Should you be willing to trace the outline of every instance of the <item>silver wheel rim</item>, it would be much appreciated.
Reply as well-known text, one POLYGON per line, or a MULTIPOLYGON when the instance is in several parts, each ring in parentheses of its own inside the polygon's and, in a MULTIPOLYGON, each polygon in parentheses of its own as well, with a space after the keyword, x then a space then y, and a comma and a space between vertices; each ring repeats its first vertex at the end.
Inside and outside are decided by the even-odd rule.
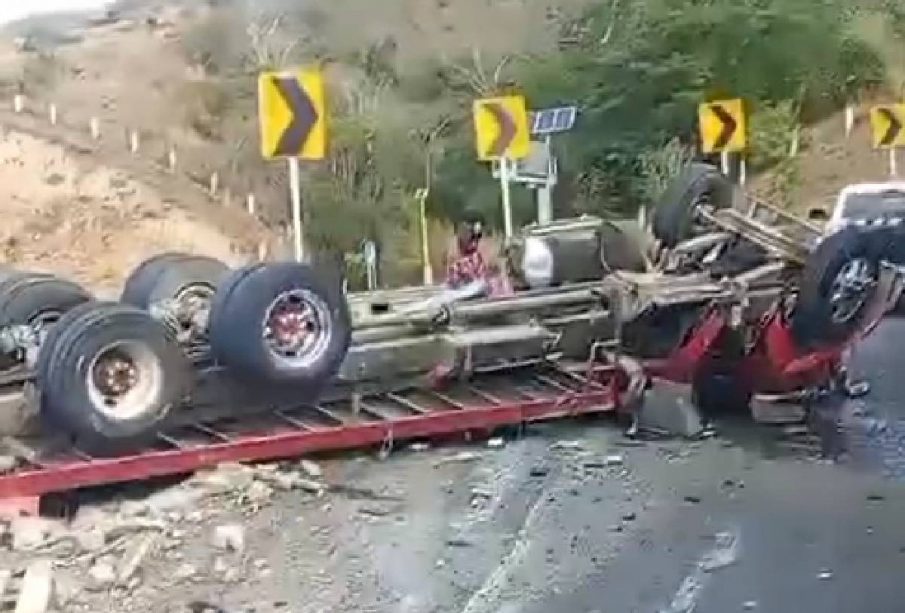
POLYGON ((306 368, 320 360, 328 348, 332 334, 332 322, 329 308, 324 300, 309 290, 299 289, 281 293, 273 301, 268 309, 262 322, 263 338, 271 355, 276 361, 292 368, 306 368))
POLYGON ((838 272, 833 282, 830 293, 831 318, 834 323, 846 323, 854 317, 866 302, 868 291, 875 283, 874 266, 867 260, 863 258, 855 258, 847 262, 838 272))
POLYGON ((92 359, 86 374, 86 385, 90 401, 97 411, 114 421, 127 421, 143 416, 155 403, 163 383, 163 370, 161 362, 154 352, 145 344, 137 341, 119 341, 106 346, 92 359))

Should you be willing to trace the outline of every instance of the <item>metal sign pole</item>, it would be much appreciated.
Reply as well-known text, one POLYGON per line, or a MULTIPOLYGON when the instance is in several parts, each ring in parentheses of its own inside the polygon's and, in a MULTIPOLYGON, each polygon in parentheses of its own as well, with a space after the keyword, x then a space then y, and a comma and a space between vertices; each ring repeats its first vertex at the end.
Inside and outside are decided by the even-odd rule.
POLYGON ((723 175, 730 176, 730 155, 728 151, 723 151, 720 156, 721 164, 721 170, 723 175))
POLYGON ((298 157, 288 157, 289 169, 290 193, 291 195, 294 249, 295 261, 302 262, 304 258, 304 251, 300 185, 300 167, 298 157))
POLYGON ((550 135, 545 135, 544 142, 545 153, 547 160, 547 174, 546 181, 537 190, 537 221, 539 225, 547 225, 551 223, 553 215, 552 206, 552 190, 556 182, 556 178, 554 169, 555 163, 552 156, 550 135))
POLYGON ((505 156, 500 158, 500 181, 501 185, 504 227, 505 237, 508 241, 513 235, 513 226, 510 195, 510 169, 509 161, 505 156))

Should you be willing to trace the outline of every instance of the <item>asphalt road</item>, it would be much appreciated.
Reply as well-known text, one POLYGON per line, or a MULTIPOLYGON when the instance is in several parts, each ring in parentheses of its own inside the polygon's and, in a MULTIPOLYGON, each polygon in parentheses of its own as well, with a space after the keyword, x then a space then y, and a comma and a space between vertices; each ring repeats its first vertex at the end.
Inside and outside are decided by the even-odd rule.
POLYGON ((869 375, 874 391, 864 400, 839 403, 841 448, 848 449, 836 463, 822 459, 823 442, 805 433, 792 433, 743 420, 722 422, 720 437, 700 442, 670 441, 628 442, 610 422, 548 424, 493 449, 482 444, 396 453, 383 462, 367 456, 325 462, 327 480, 350 487, 324 501, 301 500, 290 494, 254 518, 249 541, 256 555, 267 558, 274 572, 252 585, 226 590, 215 599, 227 611, 442 613, 724 613, 747 610, 774 613, 888 613, 905 609, 905 482, 905 412, 900 391, 905 385, 905 321, 888 321, 859 349, 853 370, 869 375))

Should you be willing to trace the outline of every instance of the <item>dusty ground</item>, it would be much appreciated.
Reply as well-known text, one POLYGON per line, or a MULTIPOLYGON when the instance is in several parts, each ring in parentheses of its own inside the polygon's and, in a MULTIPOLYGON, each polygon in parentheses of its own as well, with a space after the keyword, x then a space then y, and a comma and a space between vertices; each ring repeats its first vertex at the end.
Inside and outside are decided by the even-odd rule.
MULTIPOLYGON (((895 349, 905 336, 905 321, 889 321, 858 353, 856 369, 868 373, 876 388, 867 399, 826 408, 839 418, 841 438, 828 428, 823 440, 794 429, 755 426, 740 420, 723 421, 719 438, 701 441, 627 442, 611 424, 548 424, 502 444, 401 451, 382 461, 368 454, 321 460, 319 467, 297 463, 243 470, 229 467, 150 496, 135 489, 132 502, 95 492, 75 518, 81 545, 61 541, 45 549, 43 556, 55 560, 66 611, 228 611, 443 613, 546 613, 637 612, 682 613, 856 611, 884 613, 897 609, 903 595, 899 570, 905 555, 905 503, 902 414, 895 381, 902 362, 895 349), (849 450, 834 463, 823 458, 821 452, 836 448, 839 441, 849 450), (128 563, 147 541, 150 549, 129 575, 128 563), (105 541, 84 526, 100 528, 105 541)), ((15 571, 40 554, 17 551, 4 553, 2 566, 15 571)), ((35 529, 13 525, 11 546, 21 548, 35 529)))

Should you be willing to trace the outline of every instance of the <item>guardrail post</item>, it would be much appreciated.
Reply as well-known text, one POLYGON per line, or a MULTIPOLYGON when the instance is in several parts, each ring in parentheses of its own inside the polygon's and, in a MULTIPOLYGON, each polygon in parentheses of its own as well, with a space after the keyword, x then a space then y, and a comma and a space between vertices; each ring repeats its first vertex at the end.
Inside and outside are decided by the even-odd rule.
POLYGON ((25 106, 25 96, 22 94, 16 94, 13 101, 14 113, 23 113, 25 106))
POLYGON ((246 200, 246 207, 248 214, 254 216, 256 212, 256 196, 252 193, 248 193, 246 200))
POLYGON ((96 117, 92 117, 89 121, 89 129, 92 140, 100 140, 100 120, 96 117))
POLYGON ((171 146, 168 151, 167 158, 168 170, 173 173, 175 173, 177 165, 177 154, 175 146, 171 146))
POLYGON ((129 134, 129 149, 132 155, 136 155, 139 151, 140 147, 140 136, 138 130, 132 130, 129 134))
POLYGON ((51 103, 49 106, 49 117, 51 125, 56 125, 58 120, 58 110, 56 104, 51 103))
POLYGON ((216 171, 211 174, 209 187, 210 195, 213 196, 217 195, 219 184, 219 175, 216 171))

